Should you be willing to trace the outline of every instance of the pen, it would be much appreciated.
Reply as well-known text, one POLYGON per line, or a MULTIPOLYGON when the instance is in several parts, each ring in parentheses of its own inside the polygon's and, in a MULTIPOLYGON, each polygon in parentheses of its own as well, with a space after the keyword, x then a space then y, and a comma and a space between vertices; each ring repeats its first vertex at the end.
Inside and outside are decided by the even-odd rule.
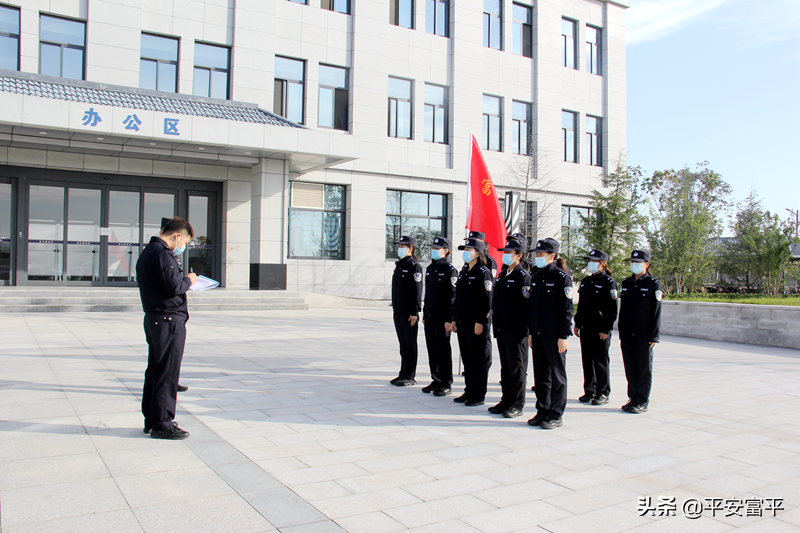
POLYGON ((193 268, 190 268, 190 273, 193 273, 193 268))

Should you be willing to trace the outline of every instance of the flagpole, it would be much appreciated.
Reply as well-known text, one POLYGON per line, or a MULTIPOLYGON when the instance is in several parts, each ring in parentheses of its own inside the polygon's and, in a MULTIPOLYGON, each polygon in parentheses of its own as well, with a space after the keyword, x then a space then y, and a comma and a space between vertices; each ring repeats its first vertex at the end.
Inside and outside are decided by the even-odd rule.
POLYGON ((468 159, 468 169, 467 192, 466 217, 465 222, 465 238, 468 233, 469 228, 468 227, 471 209, 471 200, 472 202, 471 193, 472 167, 471 163, 473 154, 474 134, 470 131, 469 146, 470 144, 468 159))

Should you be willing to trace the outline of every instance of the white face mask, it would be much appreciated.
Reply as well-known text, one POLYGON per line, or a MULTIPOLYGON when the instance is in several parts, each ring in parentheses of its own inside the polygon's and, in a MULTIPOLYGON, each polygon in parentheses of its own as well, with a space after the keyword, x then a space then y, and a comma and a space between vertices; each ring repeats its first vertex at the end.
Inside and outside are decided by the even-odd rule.
POLYGON ((594 274, 600 271, 600 265, 599 263, 594 261, 590 261, 588 264, 588 269, 590 273, 594 274))
POLYGON ((399 247, 397 253, 398 257, 401 259, 405 258, 408 254, 408 248, 403 247, 399 247))
POLYGON ((644 264, 639 262, 632 262, 630 265, 630 269, 633 274, 638 275, 644 272, 644 264))

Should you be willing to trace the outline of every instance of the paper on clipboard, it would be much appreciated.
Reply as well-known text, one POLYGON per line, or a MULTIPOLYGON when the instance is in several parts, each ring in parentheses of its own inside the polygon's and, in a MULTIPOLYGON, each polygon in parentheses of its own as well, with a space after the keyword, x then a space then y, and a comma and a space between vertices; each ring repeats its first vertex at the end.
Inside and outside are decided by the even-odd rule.
POLYGON ((206 277, 201 275, 197 276, 197 282, 190 287, 190 290, 195 291, 203 291, 215 288, 219 286, 219 282, 206 277))

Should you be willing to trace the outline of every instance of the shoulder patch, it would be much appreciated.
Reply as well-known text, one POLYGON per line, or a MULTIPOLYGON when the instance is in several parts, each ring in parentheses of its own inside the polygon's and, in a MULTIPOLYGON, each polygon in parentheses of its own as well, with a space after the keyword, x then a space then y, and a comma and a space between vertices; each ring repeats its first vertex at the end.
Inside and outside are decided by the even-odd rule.
POLYGON ((663 294, 661 290, 656 290, 655 292, 655 296, 657 301, 662 301, 663 297, 663 294))
POLYGON ((492 269, 491 272, 493 277, 497 277, 497 269, 492 269))
POLYGON ((613 300, 617 300, 618 296, 618 291, 615 289, 611 289, 610 293, 611 297, 613 300))
POLYGON ((522 289, 522 293, 524 298, 530 298, 531 293, 530 288, 530 286, 523 286, 522 289))
POLYGON ((417 282, 421 282, 422 278, 422 274, 418 272, 419 273, 414 273, 414 280, 417 282))
POLYGON ((452 276, 450 279, 452 286, 456 286, 458 280, 458 276, 452 276))
POLYGON ((484 283, 484 287, 486 291, 491 291, 492 289, 492 282, 489 280, 485 280, 484 283))
POLYGON ((573 297, 573 290, 572 286, 568 286, 564 288, 565 295, 567 299, 572 299, 573 297))

